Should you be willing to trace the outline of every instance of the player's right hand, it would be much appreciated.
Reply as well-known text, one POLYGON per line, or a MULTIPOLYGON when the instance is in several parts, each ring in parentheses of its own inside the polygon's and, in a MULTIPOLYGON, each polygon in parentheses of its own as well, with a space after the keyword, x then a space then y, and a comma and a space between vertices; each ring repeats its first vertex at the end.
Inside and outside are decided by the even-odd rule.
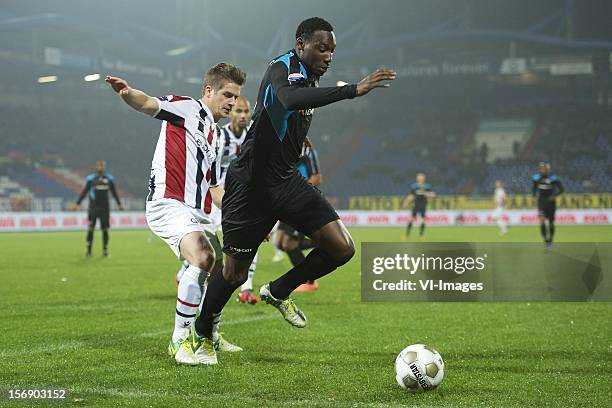
POLYGON ((362 96, 366 94, 370 91, 375 88, 386 88, 391 86, 387 83, 383 83, 383 81, 388 81, 396 79, 396 72, 390 69, 384 68, 379 68, 371 74, 361 80, 357 85, 357 96, 362 96))
POLYGON ((110 76, 106 76, 105 81, 107 83, 111 86, 111 88, 121 96, 126 96, 129 90, 129 87, 127 83, 124 79, 117 77, 110 76))

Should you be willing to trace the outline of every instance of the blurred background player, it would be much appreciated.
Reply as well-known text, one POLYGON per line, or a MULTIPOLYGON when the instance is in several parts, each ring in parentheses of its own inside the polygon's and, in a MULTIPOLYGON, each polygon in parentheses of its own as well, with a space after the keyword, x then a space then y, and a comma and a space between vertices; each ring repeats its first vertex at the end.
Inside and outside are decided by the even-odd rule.
POLYGON ((496 180, 495 185, 495 189, 493 199, 496 207, 492 214, 492 218, 496 221, 500 229, 500 235, 507 235, 507 225, 504 220, 505 212, 505 208, 507 201, 507 195, 501 180, 496 180))
POLYGON ((555 224, 554 226, 556 207, 556 198, 563 193, 564 189, 560 181, 557 176, 551 173, 551 168, 550 163, 541 162, 539 165, 539 173, 533 176, 532 194, 537 197, 538 213, 540 224, 540 229, 542 237, 547 248, 551 248, 555 229, 555 224), (548 232, 546 226, 546 221, 548 221, 548 232))
POLYGON ((100 227, 102 231, 103 243, 103 256, 108 256, 108 250, 110 219, 109 190, 118 204, 120 210, 124 209, 117 194, 112 175, 106 171, 106 164, 104 160, 98 160, 95 164, 95 168, 96 172, 87 176, 85 186, 72 210, 76 210, 87 194, 89 199, 88 212, 87 246, 86 257, 92 256, 92 246, 96 222, 99 217, 100 220, 100 227))
POLYGON ((210 273, 214 277, 215 249, 205 234, 203 225, 211 222, 210 214, 213 204, 220 206, 224 191, 218 180, 220 170, 217 120, 228 117, 246 79, 246 74, 234 65, 219 63, 210 68, 205 75, 201 98, 197 100, 184 96, 171 95, 160 97, 152 97, 141 91, 131 88, 124 79, 107 76, 106 81, 131 108, 163 121, 152 163, 146 209, 146 218, 150 229, 165 242, 179 259, 189 261, 189 266, 182 275, 178 286, 174 330, 167 350, 178 363, 190 365, 205 364, 216 364, 215 349, 219 340, 219 334, 213 329, 219 326, 220 313, 211 323, 213 330, 210 341, 195 350, 190 346, 187 335, 199 309, 204 292, 203 284, 210 273), (214 360, 205 358, 214 355, 214 360), (199 357, 205 349, 204 357, 199 357))
POLYGON ((408 223, 405 235, 402 236, 402 240, 408 239, 412 228, 413 223, 417 221, 417 214, 421 219, 419 237, 423 239, 426 222, 426 210, 428 198, 432 198, 436 196, 432 190, 430 184, 426 183, 426 177, 424 173, 418 173, 416 176, 416 181, 412 184, 410 193, 406 198, 404 202, 405 207, 412 203, 413 207, 411 216, 408 223))
MULTIPOLYGON (((285 223, 280 221, 273 238, 277 247, 282 251, 286 252, 294 268, 305 259, 303 250, 312 248, 316 246, 314 241, 304 236, 304 234, 285 223)), ((322 177, 319 168, 317 154, 315 149, 307 138, 304 144, 301 156, 297 166, 300 173, 311 185, 316 186, 320 185, 322 181, 322 177)), ((294 290, 298 292, 305 291, 313 291, 319 287, 315 279, 302 284, 294 290)))

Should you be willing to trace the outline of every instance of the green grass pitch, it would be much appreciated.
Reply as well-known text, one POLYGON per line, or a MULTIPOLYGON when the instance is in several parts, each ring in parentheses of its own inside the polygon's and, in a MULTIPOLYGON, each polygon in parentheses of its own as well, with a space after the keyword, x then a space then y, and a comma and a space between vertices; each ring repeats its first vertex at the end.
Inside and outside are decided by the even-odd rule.
MULTIPOLYGON (((64 387, 70 390, 69 406, 154 407, 302 406, 306 407, 473 406, 609 406, 612 396, 612 303, 360 303, 359 254, 349 264, 320 281, 320 291, 293 295, 310 320, 304 330, 292 328, 269 305, 239 305, 232 300, 224 312, 222 330, 228 339, 244 347, 244 353, 220 355, 219 367, 178 367, 165 351, 172 330, 176 294, 172 276, 180 265, 168 248, 158 239, 148 244, 146 231, 112 231, 109 259, 101 258, 99 231, 94 242, 94 258, 85 259, 84 233, 0 234, 0 388, 64 387), (393 364, 396 354, 408 344, 423 342, 439 350, 448 365, 443 384, 432 393, 409 394, 395 384, 393 364)), ((499 238, 495 227, 428 228, 427 241, 539 241, 538 227, 513 228, 507 237, 499 238)), ((557 241, 594 242, 612 241, 612 227, 557 226, 557 241)), ((289 261, 272 264, 270 243, 262 245, 255 281, 256 287, 289 269, 289 261)), ((364 241, 398 241, 401 228, 356 228, 351 230, 357 243, 364 241)), ((0 406, 45 406, 41 402, 11 403, 3 399, 0 406)))

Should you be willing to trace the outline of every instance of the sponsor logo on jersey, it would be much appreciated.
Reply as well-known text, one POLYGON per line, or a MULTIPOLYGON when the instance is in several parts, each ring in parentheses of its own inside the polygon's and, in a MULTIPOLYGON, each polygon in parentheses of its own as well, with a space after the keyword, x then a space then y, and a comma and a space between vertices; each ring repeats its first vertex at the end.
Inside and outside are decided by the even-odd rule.
POLYGON ((292 84, 296 82, 302 81, 306 79, 303 74, 299 73, 292 73, 288 75, 288 81, 292 84))

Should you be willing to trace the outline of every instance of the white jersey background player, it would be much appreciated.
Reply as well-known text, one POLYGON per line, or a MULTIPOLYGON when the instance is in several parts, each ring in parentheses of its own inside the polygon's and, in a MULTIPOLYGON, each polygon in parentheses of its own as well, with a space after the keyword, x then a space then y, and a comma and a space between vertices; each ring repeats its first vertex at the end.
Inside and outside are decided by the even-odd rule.
POLYGON ((504 219, 505 213, 505 208, 507 201, 507 195, 501 180, 497 180, 495 183, 495 191, 493 197, 495 205, 495 209, 492 214, 492 218, 496 221, 500 229, 500 234, 504 236, 507 232, 507 225, 504 219))
MULTIPOLYGON (((157 98, 130 87, 126 81, 120 78, 107 76, 106 81, 128 105, 136 110, 161 120, 162 124, 152 164, 146 208, 147 222, 152 231, 168 244, 177 257, 189 263, 178 284, 174 332, 168 349, 178 363, 196 365, 201 362, 200 349, 193 350, 188 343, 189 329, 195 319, 203 293, 202 283, 213 270, 215 259, 215 251, 204 233, 203 225, 211 222, 211 212, 214 204, 220 207, 224 191, 219 184, 220 163, 217 159, 219 142, 216 122, 223 117, 228 117, 238 98, 247 76, 238 68, 228 63, 219 63, 208 70, 204 79, 202 97, 198 100, 188 97, 171 95, 157 98)), ((208 355, 215 345, 211 342, 201 344, 208 352, 203 354, 208 355)))

